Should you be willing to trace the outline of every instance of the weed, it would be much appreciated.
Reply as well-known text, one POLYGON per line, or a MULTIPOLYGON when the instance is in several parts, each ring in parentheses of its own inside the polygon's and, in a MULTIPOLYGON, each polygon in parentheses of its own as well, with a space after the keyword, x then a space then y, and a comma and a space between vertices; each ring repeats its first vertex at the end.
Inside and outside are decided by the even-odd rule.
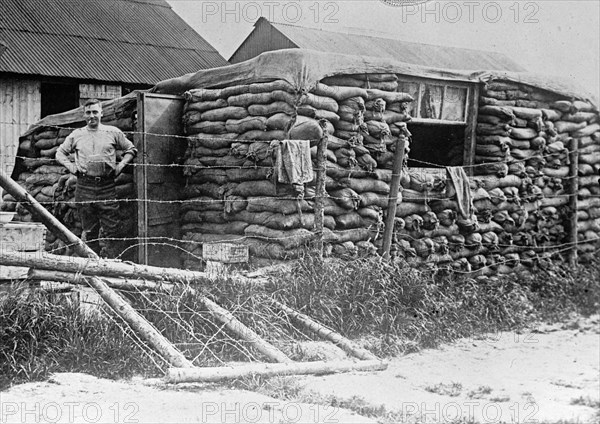
POLYGON ((474 390, 469 392, 467 396, 471 399, 480 399, 487 395, 491 394, 492 392, 492 388, 488 386, 479 386, 478 388, 474 390))
POLYGON ((570 405, 578 405, 585 406, 596 409, 600 409, 600 400, 598 399, 593 399, 589 396, 581 396, 577 398, 573 398, 570 403, 572 404, 570 405))
POLYGON ((297 378, 284 376, 285 377, 277 377, 267 378, 256 375, 232 381, 232 388, 246 390, 255 392, 279 399, 288 401, 297 399, 302 391, 304 387, 299 383, 297 378))
POLYGON ((457 382, 450 383, 440 383, 434 386, 425 386, 425 390, 429 392, 445 396, 456 397, 460 395, 462 391, 462 384, 457 382))
POLYGON ((506 395, 498 395, 500 396, 490 397, 489 400, 490 402, 495 403, 499 403, 506 402, 510 401, 510 396, 506 395))

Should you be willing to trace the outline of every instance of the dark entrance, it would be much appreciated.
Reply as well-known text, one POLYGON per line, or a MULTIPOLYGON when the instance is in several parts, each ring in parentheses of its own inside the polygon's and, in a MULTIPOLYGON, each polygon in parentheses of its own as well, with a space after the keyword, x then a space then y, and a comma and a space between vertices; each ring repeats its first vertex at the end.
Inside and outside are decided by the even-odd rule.
POLYGON ((59 83, 53 83, 43 82, 41 85, 41 116, 42 118, 49 115, 56 114, 71 110, 79 107, 79 84, 59 83))
POLYGON ((422 123, 409 123, 408 127, 412 135, 408 164, 409 167, 416 167, 427 168, 445 166, 459 166, 464 164, 465 125, 428 124, 422 123))

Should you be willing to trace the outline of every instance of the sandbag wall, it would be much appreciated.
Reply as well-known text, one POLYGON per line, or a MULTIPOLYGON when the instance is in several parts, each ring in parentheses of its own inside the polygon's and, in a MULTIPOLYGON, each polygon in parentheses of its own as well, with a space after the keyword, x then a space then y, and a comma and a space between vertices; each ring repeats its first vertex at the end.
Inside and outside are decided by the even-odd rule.
POLYGON ((330 77, 320 83, 309 93, 298 91, 285 81, 233 86, 221 89, 197 89, 188 92, 183 120, 188 142, 184 172, 187 178, 182 209, 182 230, 191 255, 185 255, 186 267, 201 267, 201 245, 207 242, 234 240, 248 245, 252 256, 261 258, 286 259, 297 257, 304 244, 314 237, 315 179, 300 187, 277 183, 272 177, 278 140, 310 140, 311 154, 314 169, 318 143, 324 134, 328 135, 326 188, 330 197, 325 200, 324 239, 330 250, 337 254, 354 254, 359 251, 376 252, 374 245, 382 228, 382 209, 387 206, 392 161, 397 140, 406 130, 405 122, 411 119, 405 111, 407 102, 413 101, 410 96, 396 91, 398 77, 393 74, 330 77))
MULTIPOLYGON (((390 170, 397 139, 406 132, 408 94, 397 92, 398 76, 391 74, 341 75, 323 79, 310 93, 300 93, 284 81, 188 91, 184 119, 189 142, 185 170, 187 181, 183 211, 183 231, 190 255, 185 255, 186 267, 201 267, 202 243, 218 241, 234 241, 247 244, 253 256, 282 259, 296 258, 305 242, 314 236, 314 181, 305 185, 303 193, 271 180, 274 147, 271 140, 310 139, 314 160, 318 141, 324 133, 328 134, 325 222, 325 240, 333 254, 344 255, 375 251, 381 242, 383 215, 389 196, 390 170)), ((581 253, 596 251, 598 233, 598 113, 588 102, 568 102, 552 93, 517 84, 493 82, 482 88, 478 121, 474 177, 469 180, 474 216, 460 216, 456 195, 443 168, 436 171, 403 168, 392 253, 418 264, 447 267, 460 271, 508 272, 550 257, 566 243, 569 172, 569 136, 578 138, 580 151, 579 232, 581 253)))
POLYGON ((499 204, 493 213, 479 210, 480 221, 489 221, 504 225, 509 215, 517 225, 524 212, 528 215, 524 222, 513 235, 524 241, 523 246, 535 248, 555 246, 564 250, 567 242, 568 218, 573 212, 578 214, 578 248, 582 254, 597 255, 600 232, 600 191, 598 181, 600 165, 600 129, 598 109, 590 103, 578 100, 572 101, 553 93, 522 84, 494 80, 482 87, 477 128, 476 165, 474 174, 487 175, 490 182, 497 178, 503 192, 512 202, 499 204), (569 174, 569 152, 574 140, 578 151, 578 211, 569 210, 569 202, 571 178, 569 174))
MULTIPOLYGON (((75 128, 85 126, 82 121, 54 126, 42 126, 21 138, 13 178, 39 202, 77 236, 81 236, 81 225, 74 200, 76 181, 77 177, 69 173, 55 158, 58 147, 75 128)), ((137 233, 137 202, 125 200, 136 198, 136 191, 134 186, 132 169, 126 169, 116 180, 117 197, 122 200, 120 210, 123 233, 129 236, 137 233)), ((105 108, 102 123, 120 128, 130 140, 134 140, 131 132, 135 130, 135 100, 122 104, 117 108, 105 108)), ((35 218, 9 194, 4 193, 2 205, 3 210, 17 211, 14 221, 29 222, 35 218)), ((46 232, 46 250, 55 254, 71 255, 72 249, 50 232, 46 232)), ((123 243, 123 248, 132 243, 123 243)), ((122 152, 117 152, 119 159, 122 152)))

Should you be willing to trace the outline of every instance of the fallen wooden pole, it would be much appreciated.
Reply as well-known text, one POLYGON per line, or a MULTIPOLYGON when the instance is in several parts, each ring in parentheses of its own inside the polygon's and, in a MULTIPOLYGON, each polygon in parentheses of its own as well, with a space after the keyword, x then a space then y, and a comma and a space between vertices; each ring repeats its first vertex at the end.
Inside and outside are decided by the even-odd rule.
POLYGON ((109 277, 174 282, 193 282, 206 281, 209 276, 205 273, 183 270, 172 268, 163 268, 105 259, 92 258, 69 257, 37 252, 30 253, 26 252, 4 252, 0 253, 0 263, 5 265, 31 267, 36 269, 55 270, 74 273, 80 273, 105 277, 109 277))
POLYGON ((367 350, 354 345, 354 343, 340 334, 330 329, 315 321, 310 317, 295 310, 273 299, 272 300, 273 304, 298 323, 307 329, 315 333, 321 337, 332 342, 345 351, 358 358, 364 360, 378 360, 377 357, 367 350))
MULTIPOLYGON (((179 367, 190 367, 194 366, 169 341, 144 318, 135 311, 119 294, 114 291, 104 282, 96 277, 87 277, 87 282, 112 309, 118 315, 135 331, 140 335, 172 365, 179 367)), ((46 226, 62 240, 78 247, 79 251, 88 256, 80 269, 72 270, 74 272, 81 272, 89 261, 100 262, 98 255, 92 250, 80 239, 61 223, 20 186, 6 175, 3 170, 0 170, 0 185, 27 208, 38 216, 46 226)), ((12 253, 0 251, 0 264, 9 265, 7 255, 18 256, 26 256, 24 252, 12 253)), ((21 266, 32 267, 25 263, 21 266)), ((75 258, 64 258, 68 261, 75 258)), ((39 253, 33 255, 40 257, 39 253)))
POLYGON ((87 280, 105 302, 140 336, 145 340, 168 361, 171 365, 183 368, 192 368, 193 364, 178 350, 156 329, 142 316, 138 314, 132 306, 116 293, 105 283, 97 277, 88 277, 87 280))
MULTIPOLYGON (((46 270, 54 270, 73 273, 80 273, 98 276, 142 280, 162 281, 174 283, 202 283, 213 279, 207 273, 173 268, 165 268, 107 259, 93 258, 70 257, 37 252, 9 252, 1 251, 0 256, 0 264, 14 266, 20 266, 46 270)), ((266 282, 265 278, 246 278, 242 276, 231 276, 253 284, 266 282)))
MULTIPOLYGON (((172 284, 135 279, 124 279, 109 277, 100 277, 111 288, 119 290, 154 290, 164 292, 171 292, 175 286, 172 284)), ((81 274, 51 270, 43 270, 30 268, 28 275, 29 280, 47 281, 62 282, 71 284, 88 286, 87 280, 87 276, 81 274)))
POLYGON ((293 362, 286 355, 274 346, 260 337, 259 335, 242 323, 228 311, 206 297, 202 296, 201 300, 213 317, 223 323, 226 329, 248 343, 257 350, 273 361, 281 363, 288 363, 293 362))
POLYGON ((180 368, 170 368, 167 372, 164 380, 168 383, 211 382, 216 382, 253 376, 262 376, 266 377, 292 375, 322 375, 342 372, 359 371, 379 371, 384 370, 389 366, 385 362, 377 360, 378 361, 348 361, 326 362, 322 361, 312 362, 298 362, 287 364, 254 364, 232 367, 212 367, 184 369, 180 368))

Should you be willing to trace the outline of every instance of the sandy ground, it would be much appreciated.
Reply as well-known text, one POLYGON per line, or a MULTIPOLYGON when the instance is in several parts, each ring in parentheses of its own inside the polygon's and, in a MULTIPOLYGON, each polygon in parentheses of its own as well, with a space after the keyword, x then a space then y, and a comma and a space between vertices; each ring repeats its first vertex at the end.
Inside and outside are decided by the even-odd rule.
POLYGON ((431 422, 444 423, 471 420, 481 423, 544 423, 549 422, 598 423, 600 398, 600 322, 597 315, 590 319, 578 319, 566 324, 539 327, 528 332, 491 334, 479 339, 464 339, 437 349, 427 350, 394 359, 386 371, 371 373, 351 373, 318 377, 298 377, 295 381, 303 387, 303 399, 316 399, 334 396, 339 399, 379 408, 380 418, 367 418, 346 410, 320 405, 279 400, 256 393, 203 385, 173 386, 157 380, 108 381, 82 374, 56 374, 47 382, 22 384, 0 393, 0 423, 185 423, 189 422, 204 423, 370 423, 385 420, 384 414, 401 423, 431 422))
POLYGON ((464 339, 450 345, 405 356, 393 361, 385 372, 368 375, 356 375, 348 374, 304 379, 305 389, 335 395, 342 398, 358 396, 373 405, 383 405, 386 410, 399 413, 402 422, 451 422, 459 418, 470 419, 483 423, 512 422, 542 423, 562 421, 577 423, 598 423, 600 418, 600 319, 596 316, 591 319, 577 319, 567 324, 545 325, 520 334, 510 333, 489 334, 479 339, 464 339))

